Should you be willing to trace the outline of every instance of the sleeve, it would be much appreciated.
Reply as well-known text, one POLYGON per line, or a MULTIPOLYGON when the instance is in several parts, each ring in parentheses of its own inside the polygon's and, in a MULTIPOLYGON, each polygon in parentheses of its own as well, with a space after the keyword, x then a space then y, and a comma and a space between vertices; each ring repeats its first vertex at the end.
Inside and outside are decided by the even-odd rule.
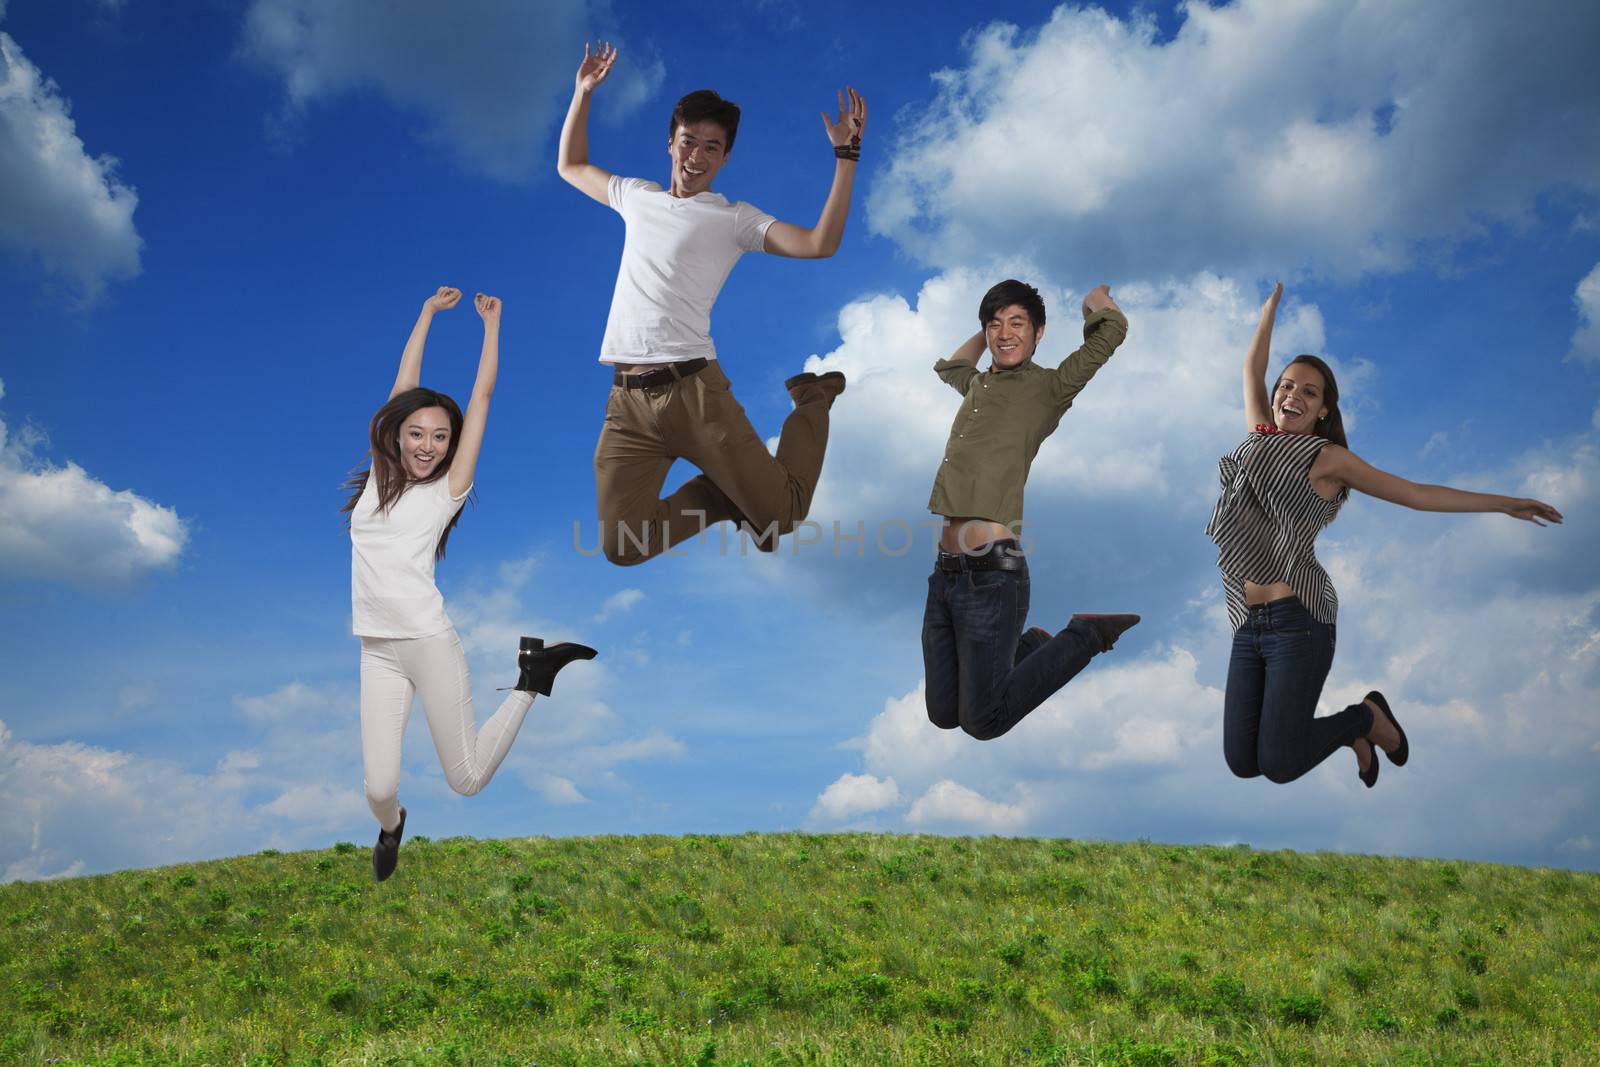
POLYGON ((626 177, 614 173, 608 180, 607 191, 609 205, 620 214, 624 211, 626 202, 630 194, 638 190, 648 190, 654 183, 643 179, 626 177))
POLYGON ((941 359, 934 364, 934 371, 942 380, 964 396, 978 371, 975 363, 962 360, 941 359))
POLYGON ((1074 398, 1111 356, 1126 337, 1128 325, 1125 316, 1114 308, 1105 308, 1091 315, 1084 323, 1084 343, 1060 364, 1054 375, 1054 390, 1056 403, 1063 410, 1070 406, 1074 398))
POLYGON ((751 204, 740 201, 735 206, 735 241, 741 250, 747 252, 760 252, 764 250, 764 238, 769 227, 776 221, 775 217, 762 211, 751 204))

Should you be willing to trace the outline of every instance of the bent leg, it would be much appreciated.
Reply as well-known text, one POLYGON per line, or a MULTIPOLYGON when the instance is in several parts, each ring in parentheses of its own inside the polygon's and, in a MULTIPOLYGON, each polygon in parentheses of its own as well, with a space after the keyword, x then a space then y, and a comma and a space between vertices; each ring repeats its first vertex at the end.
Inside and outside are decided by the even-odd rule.
POLYGON ((1090 625, 1082 620, 1073 620, 1069 626, 1038 646, 1030 655, 1018 662, 1008 677, 995 714, 995 726, 1004 733, 1073 679, 1100 650, 1101 646, 1090 625))
POLYGON ((454 628, 443 633, 402 643, 402 656, 417 688, 439 758, 451 789, 464 795, 474 795, 487 785, 510 749, 533 701, 533 694, 513 690, 481 729, 476 728, 466 656, 454 628))
POLYGON ((660 431, 651 390, 630 390, 614 386, 608 399, 606 414, 594 458, 601 547, 608 561, 623 566, 638 564, 668 548, 664 533, 670 524, 676 541, 680 526, 686 530, 684 537, 694 532, 676 509, 693 506, 693 500, 663 501, 659 495, 675 457, 660 431))
POLYGON ((1261 646, 1266 669, 1260 725, 1258 758, 1262 773, 1271 781, 1282 784, 1299 778, 1341 747, 1364 735, 1371 728, 1372 712, 1365 704, 1353 705, 1332 716, 1315 718, 1316 706, 1334 655, 1334 629, 1304 614, 1304 630, 1297 620, 1262 633, 1261 646))
POLYGON ((383 830, 393 831, 401 824, 398 790, 401 768, 403 739, 415 689, 402 667, 390 639, 364 638, 361 643, 359 708, 360 713, 364 790, 368 805, 383 830))
POLYGON ((960 575, 950 576, 936 569, 930 576, 928 584, 929 589, 922 632, 922 645, 925 670, 925 702, 929 720, 940 729, 955 729, 959 724, 958 695, 960 676, 956 635, 946 597, 946 588, 952 580, 960 580, 960 575))
POLYGON ((733 394, 728 379, 715 363, 682 384, 682 403, 672 407, 670 437, 682 443, 684 456, 696 464, 759 534, 773 528, 776 533, 787 533, 808 514, 823 462, 829 427, 829 402, 823 394, 798 405, 784 421, 776 456, 769 452, 733 394))

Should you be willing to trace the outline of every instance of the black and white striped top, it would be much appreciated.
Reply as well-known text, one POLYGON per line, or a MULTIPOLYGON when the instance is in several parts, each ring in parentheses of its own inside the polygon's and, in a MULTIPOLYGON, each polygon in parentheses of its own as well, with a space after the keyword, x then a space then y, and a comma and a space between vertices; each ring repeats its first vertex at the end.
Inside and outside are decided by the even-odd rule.
POLYGON ((1260 584, 1287 582, 1315 620, 1331 625, 1336 621, 1338 598, 1331 581, 1315 557, 1313 543, 1318 533, 1334 519, 1349 493, 1342 487, 1334 500, 1326 500, 1314 491, 1308 474, 1319 452, 1330 442, 1318 436, 1256 430, 1220 461, 1221 496, 1205 531, 1219 546, 1218 566, 1222 571, 1231 625, 1237 630, 1248 617, 1243 588, 1246 580, 1260 584))

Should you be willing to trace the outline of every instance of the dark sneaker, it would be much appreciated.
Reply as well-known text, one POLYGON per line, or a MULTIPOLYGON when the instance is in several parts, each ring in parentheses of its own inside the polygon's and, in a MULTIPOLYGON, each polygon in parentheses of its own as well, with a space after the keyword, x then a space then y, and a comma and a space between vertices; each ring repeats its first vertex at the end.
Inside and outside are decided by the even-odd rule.
POLYGON ((1101 651, 1110 651, 1117 640, 1124 632, 1140 622, 1140 616, 1136 614, 1099 614, 1077 613, 1072 616, 1072 620, 1083 620, 1090 627, 1101 646, 1101 651))
POLYGON ((380 833, 373 850, 373 867, 376 880, 381 882, 387 879, 395 870, 406 818, 406 809, 402 806, 400 810, 400 825, 392 832, 380 828, 380 833))
POLYGON ((819 375, 808 372, 791 377, 784 383, 796 405, 821 399, 829 404, 846 389, 846 377, 842 372, 832 371, 819 375))

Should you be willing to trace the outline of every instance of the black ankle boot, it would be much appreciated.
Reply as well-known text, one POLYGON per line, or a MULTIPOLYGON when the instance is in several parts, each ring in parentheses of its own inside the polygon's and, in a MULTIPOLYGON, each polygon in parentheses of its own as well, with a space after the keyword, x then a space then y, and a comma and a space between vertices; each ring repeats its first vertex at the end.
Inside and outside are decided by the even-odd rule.
POLYGON ((396 868, 399 849, 404 830, 407 810, 402 806, 400 810, 400 823, 393 832, 380 828, 380 833, 373 850, 373 865, 375 877, 380 882, 386 880, 396 868))
POLYGON ((546 648, 540 638, 522 637, 520 643, 519 661, 520 675, 515 689, 519 691, 536 692, 547 696, 551 695, 554 680, 557 673, 566 665, 574 660, 594 658, 598 652, 594 649, 580 644, 563 642, 546 648))

